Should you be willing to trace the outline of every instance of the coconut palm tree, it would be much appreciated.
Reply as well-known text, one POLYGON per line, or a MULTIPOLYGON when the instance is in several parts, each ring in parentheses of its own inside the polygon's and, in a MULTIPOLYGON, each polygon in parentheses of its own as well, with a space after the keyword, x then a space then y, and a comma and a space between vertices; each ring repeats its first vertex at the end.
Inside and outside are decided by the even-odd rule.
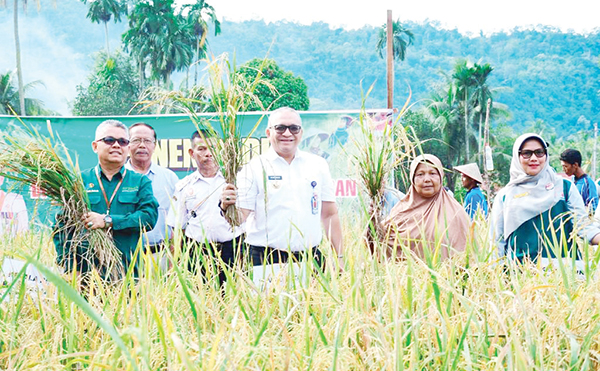
POLYGON ((483 122, 487 112, 487 102, 489 98, 493 105, 493 95, 491 90, 487 83, 487 79, 493 70, 493 67, 488 63, 481 65, 476 63, 474 66, 474 72, 473 77, 475 81, 475 84, 473 88, 473 105, 474 111, 478 120, 478 151, 481 156, 482 150, 482 143, 483 139, 482 135, 483 129, 483 122))
MULTIPOLYGON (((18 98, 19 102, 20 112, 26 112, 25 106, 24 89, 22 74, 20 44, 18 21, 18 8, 19 0, 13 0, 13 28, 15 44, 16 66, 17 75, 18 83, 18 98)), ((6 0, 0 0, 0 8, 6 8, 6 0)), ((26 13, 27 7, 27 1, 23 0, 23 9, 26 13)), ((40 1, 36 0, 36 4, 39 10, 40 5, 40 1)))
POLYGON ((454 67, 454 71, 452 76, 458 90, 458 94, 461 98, 461 102, 464 121, 466 161, 469 161, 470 157, 469 142, 469 124, 471 111, 468 109, 471 104, 472 94, 472 89, 476 86, 475 73, 476 71, 472 64, 468 63, 465 59, 461 61, 458 61, 454 67))
POLYGON ((120 22, 122 15, 126 14, 127 9, 125 3, 119 0, 81 0, 84 4, 88 5, 89 9, 86 17, 95 23, 104 23, 107 55, 110 55, 109 42, 108 27, 107 25, 111 18, 116 22, 120 22))
MULTIPOLYGON (((430 99, 425 111, 426 116, 443 133, 443 141, 445 142, 447 151, 440 155, 446 165, 450 167, 459 164, 461 156, 463 153, 462 149, 464 142, 464 137, 461 128, 460 122, 459 93, 458 89, 450 79, 446 86, 433 91, 430 99)), ((448 186, 453 190, 455 172, 445 172, 448 186)))
MULTIPOLYGON (((16 71, 12 71, 4 74, 0 74, 0 114, 7 115, 11 115, 15 114, 19 116, 51 115, 55 114, 48 110, 46 110, 42 101, 37 99, 24 97, 24 110, 21 109, 19 92, 17 87, 13 86, 13 81, 16 71)), ((38 86, 43 86, 43 82, 37 80, 24 85, 23 90, 25 93, 30 90, 38 86)))
MULTIPOLYGON (((404 61, 407 48, 414 42, 414 36, 412 32, 401 24, 399 20, 392 22, 393 52, 393 59, 399 61, 404 61)), ((384 50, 386 49, 387 37, 387 29, 385 23, 379 30, 378 38, 376 48, 381 58, 384 58, 384 50)))
POLYGON ((194 86, 197 85, 198 75, 198 65, 200 60, 206 56, 207 43, 206 41, 208 34, 209 23, 212 23, 214 27, 214 33, 216 37, 221 31, 219 22, 214 8, 203 0, 199 0, 194 4, 188 4, 183 6, 182 11, 182 15, 184 15, 191 33, 194 37, 195 59, 194 86))
POLYGON ((123 41, 126 47, 135 57, 138 61, 140 70, 140 81, 143 80, 145 67, 149 64, 151 72, 151 78, 157 81, 162 81, 167 90, 170 84, 170 75, 175 71, 180 71, 189 66, 193 56, 193 52, 190 46, 193 42, 193 37, 189 31, 182 16, 174 14, 174 0, 153 0, 153 1, 137 3, 129 17, 129 30, 123 34, 123 41))

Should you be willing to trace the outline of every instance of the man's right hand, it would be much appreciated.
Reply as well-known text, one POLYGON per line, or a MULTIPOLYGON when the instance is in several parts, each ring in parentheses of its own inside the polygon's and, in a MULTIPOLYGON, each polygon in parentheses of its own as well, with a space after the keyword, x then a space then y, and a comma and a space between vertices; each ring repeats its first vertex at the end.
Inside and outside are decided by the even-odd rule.
POLYGON ((223 190, 223 192, 221 198, 221 209, 225 211, 230 206, 235 204, 236 202, 237 195, 237 191, 236 187, 232 184, 226 184, 223 190))

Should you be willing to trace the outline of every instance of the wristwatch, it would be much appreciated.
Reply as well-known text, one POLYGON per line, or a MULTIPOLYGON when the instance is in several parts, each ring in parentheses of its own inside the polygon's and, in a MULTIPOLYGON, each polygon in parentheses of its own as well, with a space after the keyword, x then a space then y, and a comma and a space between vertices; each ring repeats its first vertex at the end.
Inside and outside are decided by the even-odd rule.
POLYGON ((107 214, 106 216, 105 214, 104 220, 105 224, 105 228, 111 228, 113 224, 113 221, 111 216, 107 214))

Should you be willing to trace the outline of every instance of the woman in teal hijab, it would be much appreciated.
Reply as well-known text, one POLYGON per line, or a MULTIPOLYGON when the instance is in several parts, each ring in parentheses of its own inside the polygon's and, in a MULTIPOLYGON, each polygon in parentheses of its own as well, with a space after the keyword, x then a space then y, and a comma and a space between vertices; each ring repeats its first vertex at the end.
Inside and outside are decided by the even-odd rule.
POLYGON ((528 133, 518 137, 514 144, 510 172, 510 182, 499 192, 494 201, 491 217, 492 225, 492 238, 497 242, 498 254, 522 261, 526 259, 537 260, 538 256, 552 258, 557 255, 568 256, 575 245, 573 230, 577 230, 581 236, 596 246, 600 240, 600 227, 588 217, 582 198, 577 189, 570 181, 558 176, 549 164, 547 144, 540 135, 528 133), (554 241, 558 241, 558 247, 554 241))

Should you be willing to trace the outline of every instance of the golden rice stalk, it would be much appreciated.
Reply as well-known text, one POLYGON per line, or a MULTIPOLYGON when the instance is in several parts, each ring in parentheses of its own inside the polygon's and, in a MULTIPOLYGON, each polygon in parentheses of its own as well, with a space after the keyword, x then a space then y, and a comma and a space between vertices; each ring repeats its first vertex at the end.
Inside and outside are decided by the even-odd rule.
POLYGON ((59 138, 55 136, 48 122, 48 131, 51 137, 45 137, 35 128, 29 126, 21 121, 22 128, 16 127, 8 132, 0 132, 0 175, 26 185, 38 187, 53 201, 62 206, 62 216, 58 217, 61 222, 61 230, 69 231, 72 236, 70 247, 70 252, 75 252, 78 247, 82 247, 85 252, 83 258, 95 263, 95 267, 109 279, 116 279, 121 276, 124 271, 120 252, 116 247, 111 236, 108 231, 99 229, 93 230, 86 229, 81 221, 84 214, 90 211, 90 204, 80 172, 77 164, 73 163, 67 149, 59 138), (84 247, 86 243, 90 246, 84 247))
MULTIPOLYGON (((263 107, 262 103, 254 92, 261 85, 276 93, 275 87, 263 78, 262 65, 257 69, 255 78, 248 79, 237 71, 235 65, 229 62, 227 54, 223 54, 215 59, 207 61, 207 88, 203 91, 208 93, 208 101, 188 98, 176 92, 171 92, 160 95, 155 95, 153 100, 144 101, 147 107, 156 106, 164 107, 165 104, 170 104, 178 110, 186 113, 198 129, 206 130, 211 133, 212 138, 218 138, 211 147, 213 157, 219 166, 227 183, 235 184, 237 175, 243 166, 247 148, 246 143, 260 124, 264 116, 257 121, 249 133, 242 135, 242 124, 239 119, 238 114, 245 111, 253 104, 258 105, 263 111, 267 111, 271 107, 263 107), (198 106, 206 106, 206 111, 214 114, 208 119, 197 114, 198 106), (217 128, 213 127, 212 122, 218 122, 217 128)), ((238 213, 235 205, 228 208, 225 216, 232 226, 239 226, 238 213)), ((211 138, 203 138, 209 142, 211 138)))
POLYGON ((382 226, 385 196, 384 195, 386 183, 393 174, 394 169, 414 152, 413 145, 404 128, 400 123, 400 119, 407 110, 410 99, 410 95, 397 116, 395 121, 385 125, 382 131, 374 130, 374 121, 367 113, 365 107, 366 98, 373 88, 373 84, 362 99, 362 106, 359 119, 359 126, 361 130, 359 137, 354 139, 354 143, 357 150, 352 157, 352 161, 358 173, 359 184, 368 197, 367 222, 365 234, 365 242, 368 248, 374 253, 378 242, 385 240, 385 232, 382 226))

